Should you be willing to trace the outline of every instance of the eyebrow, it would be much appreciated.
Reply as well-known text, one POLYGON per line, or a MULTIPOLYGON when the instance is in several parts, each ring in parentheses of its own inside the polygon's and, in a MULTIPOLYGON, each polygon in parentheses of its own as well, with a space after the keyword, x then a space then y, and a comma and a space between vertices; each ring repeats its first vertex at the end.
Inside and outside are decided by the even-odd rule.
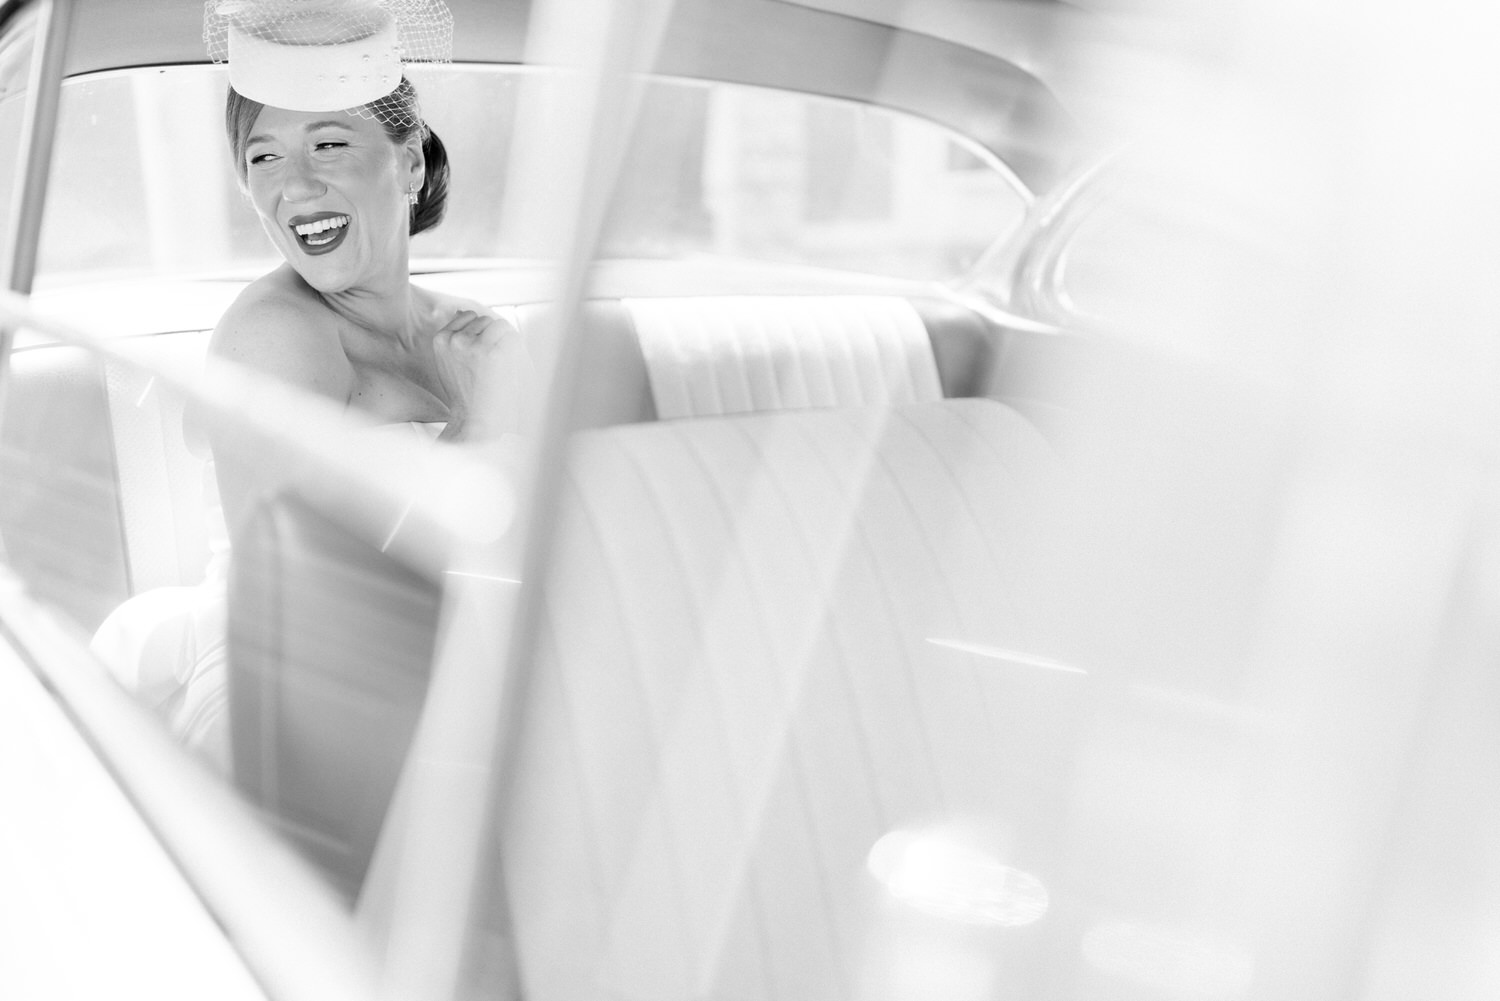
MULTIPOLYGON (((311 132, 321 128, 331 127, 346 131, 353 132, 352 126, 337 120, 319 120, 307 124, 304 128, 303 132, 311 132)), ((264 134, 257 134, 249 137, 244 146, 248 147, 257 143, 274 141, 274 137, 264 134)))

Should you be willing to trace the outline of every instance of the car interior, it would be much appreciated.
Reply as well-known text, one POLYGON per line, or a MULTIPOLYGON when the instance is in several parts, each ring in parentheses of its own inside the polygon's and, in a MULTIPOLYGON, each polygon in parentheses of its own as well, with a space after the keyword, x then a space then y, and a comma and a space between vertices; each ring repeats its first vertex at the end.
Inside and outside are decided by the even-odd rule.
MULTIPOLYGON (((0 636, 0 996, 305 1001, 378 998, 1111 999, 1491 998, 1500 994, 1500 810, 1500 649, 1499 422, 1493 129, 1495 14, 1473 4, 1037 0, 454 0, 453 62, 408 68, 453 170, 444 223, 409 242, 413 285, 491 308, 523 350, 484 441, 442 441, 432 421, 370 426, 351 408, 210 356, 211 331, 291 242, 242 186, 224 138, 226 67, 204 52, 205 0, 0 0, 0 636), (226 520, 215 470, 275 481, 226 520)), ((288 225, 331 254, 375 203, 395 240, 405 175, 341 193, 288 225)), ((427 0, 245 0, 306 9, 427 0)))
MULTIPOLYGON (((1046 372, 1077 339, 973 296, 926 283, 822 275, 773 278, 604 262, 569 322, 579 361, 560 501, 523 725, 508 737, 515 782, 506 842, 537 859, 578 850, 595 861, 574 886, 538 885, 522 870, 505 874, 512 908, 589 907, 600 885, 623 894, 643 926, 665 892, 686 893, 686 910, 719 927, 747 926, 721 972, 801 985, 843 977, 841 946, 858 916, 839 903, 860 888, 835 861, 942 802, 1029 808, 1022 857, 1045 858, 1077 690, 1069 685, 1065 632, 1048 617, 1048 561, 1032 533, 1058 471, 1046 372), (1000 680, 984 666, 995 659, 1045 665, 1040 679, 1000 680), (735 845, 752 859, 746 872, 683 847, 735 845), (678 869, 653 875, 632 867, 643 846, 661 847, 678 869), (790 844, 758 815, 793 817, 804 836, 790 844), (1009 754, 1046 727, 1056 754, 1009 754), (801 941, 797 919, 819 913, 822 937, 801 941), (723 879, 686 891, 687 872, 722 872, 723 879), (664 768, 667 781, 655 792, 631 783, 664 768), (692 832, 745 822, 744 831, 694 839, 692 832), (765 967, 765 955, 798 956, 790 971, 765 967), (885 707, 904 702, 914 715, 897 719, 885 707)), ((232 542, 228 635, 232 782, 320 868, 351 907, 360 897, 421 721, 450 581, 408 561, 309 499, 289 492, 264 499, 232 542)), ((0 477, 26 487, 0 494, 0 532, 8 559, 87 633, 126 600, 199 581, 217 543, 211 472, 179 393, 154 374, 201 372, 213 317, 239 286, 228 280, 210 290, 202 322, 116 338, 107 353, 38 340, 13 350, 1 424, 0 477)), ((938 41, 827 13, 826 30, 895 47, 898 72, 860 81, 861 66, 806 64, 820 93, 950 109, 953 119, 987 131, 1018 176, 1045 185, 1062 171, 1035 148, 1051 96, 1020 68, 938 41)), ((528 340, 550 336, 556 304, 527 298, 503 270, 418 276, 487 301, 528 340)), ((712 66, 668 63, 663 74, 739 73, 754 82, 765 72, 725 52, 724 18, 696 18, 691 4, 675 29, 704 37, 664 48, 677 60, 712 52, 712 66)), ((685 925, 667 939, 683 948, 637 943, 667 982, 683 982, 720 947, 685 925)), ((516 946, 545 968, 560 964, 563 938, 541 934, 516 946)), ((775 15, 755 20, 761 47, 779 45, 775 15)), ((816 45, 806 30, 786 35, 785 45, 816 45)))
MULTIPOLYGON (((328 866, 351 893, 366 865, 416 716, 431 656, 440 584, 398 564, 366 539, 362 548, 330 519, 292 498, 278 498, 252 519, 247 538, 236 540, 232 624, 235 780, 316 854, 344 859, 328 866), (347 633, 345 616, 308 604, 318 594, 365 609, 391 632, 345 648, 322 632, 347 633), (361 734, 368 744, 341 746, 346 734, 361 734), (319 775, 352 799, 331 797, 319 775), (414 645, 391 644, 399 636, 427 637, 414 645), (372 593, 360 580, 386 581, 372 593)), ((990 399, 1010 413, 1028 412, 1046 426, 1046 403, 1025 396, 1047 336, 1009 330, 952 300, 871 294, 591 298, 580 312, 582 362, 576 424, 579 431, 655 422, 719 424, 725 416, 814 409, 957 407, 959 399, 990 399)), ((12 561, 62 569, 57 598, 84 626, 96 626, 127 597, 157 588, 187 586, 200 579, 210 554, 204 443, 188 441, 181 400, 128 360, 102 359, 67 345, 36 345, 15 351, 4 430, 30 448, 7 450, 6 457, 70 456, 88 463, 16 475, 30 489, 6 494, 11 524, 47 524, 34 511, 57 510, 55 537, 31 531, 7 541, 12 561), (58 554, 89 561, 94 590, 79 594, 58 554), (71 441, 37 447, 54 434, 88 435, 88 448, 71 441)), ((208 330, 133 337, 124 346, 131 360, 201 367, 208 330)), ((504 306, 525 338, 544 328, 545 303, 504 306)), ((971 432, 958 420, 933 425, 937 452, 963 445, 971 432)), ((678 466, 669 482, 702 475, 678 466)), ((788 544, 780 533, 761 544, 788 544)))

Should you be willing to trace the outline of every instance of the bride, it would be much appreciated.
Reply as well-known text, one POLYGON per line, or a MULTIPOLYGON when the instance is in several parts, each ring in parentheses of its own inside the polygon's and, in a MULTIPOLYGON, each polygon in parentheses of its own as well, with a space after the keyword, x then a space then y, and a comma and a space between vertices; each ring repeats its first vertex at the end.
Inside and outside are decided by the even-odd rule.
MULTIPOLYGON (((500 432, 491 415, 514 381, 518 335, 484 305, 415 286, 410 278, 410 238, 442 221, 450 171, 443 144, 422 118, 415 89, 405 75, 400 54, 446 59, 452 20, 439 2, 288 4, 279 0, 211 0, 206 11, 205 36, 212 57, 230 64, 225 126, 236 173, 282 263, 242 291, 215 327, 208 353, 333 402, 360 426, 419 424, 449 441, 480 441, 500 432), (398 7, 405 22, 398 24, 389 7, 398 7)), ((173 732, 223 770, 227 767, 225 617, 226 543, 268 481, 264 470, 224 458, 215 465, 227 530, 202 585, 140 594, 113 612, 95 635, 94 648, 131 689, 165 718, 173 732)))

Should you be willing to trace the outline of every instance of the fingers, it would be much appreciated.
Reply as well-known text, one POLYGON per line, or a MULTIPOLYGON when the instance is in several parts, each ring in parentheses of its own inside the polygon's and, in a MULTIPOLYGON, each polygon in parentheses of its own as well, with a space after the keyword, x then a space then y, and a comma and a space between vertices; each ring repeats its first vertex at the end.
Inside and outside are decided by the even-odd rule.
POLYGON ((484 345, 497 344, 509 331, 508 325, 491 314, 461 308, 437 333, 436 340, 449 342, 455 346, 484 345))
POLYGON ((435 343, 465 345, 474 339, 479 321, 478 314, 470 310, 459 310, 435 334, 435 343))
POLYGON ((515 422, 495 418, 492 410, 497 400, 502 407, 514 408, 520 393, 512 387, 515 377, 512 355, 519 347, 520 339, 514 327, 487 310, 460 309, 435 333, 433 342, 438 374, 457 436, 483 432, 484 428, 511 430, 515 422), (480 416, 477 424, 472 414, 477 412, 480 416))
POLYGON ((511 330, 510 326, 491 314, 462 308, 434 335, 434 347, 441 353, 456 356, 489 356, 498 352, 511 330))

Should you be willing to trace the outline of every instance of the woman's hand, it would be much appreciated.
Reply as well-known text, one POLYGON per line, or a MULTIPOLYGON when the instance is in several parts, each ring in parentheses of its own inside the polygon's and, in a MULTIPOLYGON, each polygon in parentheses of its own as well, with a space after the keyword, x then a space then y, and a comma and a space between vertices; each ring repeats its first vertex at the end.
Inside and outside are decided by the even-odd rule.
POLYGON ((490 312, 465 308, 457 311, 434 335, 433 346, 438 374, 450 412, 448 427, 442 436, 446 439, 487 438, 518 429, 522 409, 522 392, 530 369, 516 329, 490 312))

